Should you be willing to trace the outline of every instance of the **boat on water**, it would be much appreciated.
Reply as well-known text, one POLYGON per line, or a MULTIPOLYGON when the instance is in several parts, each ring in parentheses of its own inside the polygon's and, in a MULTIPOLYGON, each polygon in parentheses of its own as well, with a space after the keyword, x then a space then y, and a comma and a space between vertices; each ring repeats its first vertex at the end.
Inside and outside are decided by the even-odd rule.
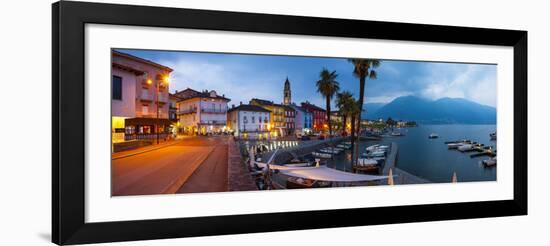
POLYGON ((497 161, 496 158, 497 157, 494 157, 484 160, 481 161, 483 165, 484 163, 484 165, 489 167, 492 166, 496 166, 497 161))
POLYGON ((318 188, 329 187, 331 186, 331 182, 325 181, 320 181, 309 179, 298 177, 288 177, 286 181, 286 188, 289 189, 313 188, 318 188))
POLYGON ((335 147, 343 149, 351 149, 351 144, 347 145, 349 144, 339 144, 335 147))
POLYGON ((354 166, 354 169, 359 171, 370 172, 378 172, 378 171, 380 167, 379 163, 377 160, 370 158, 359 158, 357 161, 357 165, 354 166))
POLYGON ((438 134, 434 133, 432 133, 427 137, 430 139, 432 139, 439 138, 438 134))
POLYGON ((496 140, 497 136, 496 132, 492 133, 490 135, 490 140, 496 140))
POLYGON ((394 136, 404 136, 404 134, 400 132, 393 132, 389 135, 394 136))
POLYGON ((389 147, 388 145, 384 145, 374 144, 376 145, 372 145, 368 147, 366 147, 366 151, 368 152, 379 151, 386 151, 390 148, 389 147))
POLYGON ((473 145, 471 144, 464 144, 460 146, 457 149, 462 152, 464 152, 469 151, 473 149, 473 145))
POLYGON ((321 158, 328 159, 332 158, 332 154, 319 152, 312 152, 312 155, 315 157, 321 158))
POLYGON ((449 143, 448 145, 447 143, 448 149, 456 149, 464 144, 465 143, 449 143))

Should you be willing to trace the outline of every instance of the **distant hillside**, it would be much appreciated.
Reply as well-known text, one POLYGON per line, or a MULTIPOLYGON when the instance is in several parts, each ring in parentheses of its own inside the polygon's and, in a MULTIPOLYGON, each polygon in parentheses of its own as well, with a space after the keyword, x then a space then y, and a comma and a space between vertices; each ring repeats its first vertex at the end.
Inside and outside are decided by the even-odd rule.
POLYGON ((366 118, 368 119, 372 118, 379 109, 386 105, 387 104, 381 103, 365 103, 363 107, 364 111, 362 115, 362 118, 366 118))
POLYGON ((375 106, 364 115, 371 119, 381 118, 386 119, 390 117, 397 120, 413 120, 419 123, 436 124, 496 124, 496 109, 488 106, 479 104, 465 99, 453 98, 443 98, 433 101, 427 100, 419 97, 411 96, 405 96, 394 99, 393 101, 374 110, 375 106))

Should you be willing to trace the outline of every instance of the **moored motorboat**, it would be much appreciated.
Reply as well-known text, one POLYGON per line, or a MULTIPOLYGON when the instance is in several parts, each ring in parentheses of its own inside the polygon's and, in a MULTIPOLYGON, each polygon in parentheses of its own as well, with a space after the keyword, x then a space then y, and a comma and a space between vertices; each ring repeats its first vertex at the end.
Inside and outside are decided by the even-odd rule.
POLYGON ((495 166, 497 162, 496 157, 495 157, 488 159, 480 161, 484 164, 484 165, 489 167, 491 166, 495 166))
POLYGON ((473 145, 471 144, 464 144, 460 146, 457 149, 462 152, 464 152, 469 151, 473 149, 473 145))
POLYGON ((312 155, 315 157, 321 158, 328 159, 332 158, 332 154, 326 153, 316 152, 312 152, 312 155))
POLYGON ((490 134, 490 139, 492 140, 496 140, 497 136, 496 132, 490 134))
POLYGON ((439 137, 438 134, 434 133, 432 133, 427 137, 430 139, 434 139, 439 137))
POLYGON ((465 143, 449 143, 448 145, 447 143, 448 149, 456 149, 464 144, 465 143))

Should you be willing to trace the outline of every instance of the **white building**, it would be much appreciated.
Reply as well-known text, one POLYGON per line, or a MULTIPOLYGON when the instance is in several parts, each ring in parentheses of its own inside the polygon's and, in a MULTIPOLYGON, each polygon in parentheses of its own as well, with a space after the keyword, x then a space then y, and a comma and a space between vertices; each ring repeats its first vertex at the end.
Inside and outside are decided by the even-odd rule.
POLYGON ((228 127, 231 132, 237 137, 245 139, 270 139, 270 111, 259 106, 255 105, 250 105, 242 104, 228 110, 228 127))
POLYGON ((226 131, 227 115, 227 104, 230 100, 223 95, 221 96, 217 94, 215 90, 199 92, 189 88, 185 90, 174 94, 176 97, 180 98, 177 103, 177 111, 179 118, 180 128, 184 134, 200 134, 221 133, 226 131))

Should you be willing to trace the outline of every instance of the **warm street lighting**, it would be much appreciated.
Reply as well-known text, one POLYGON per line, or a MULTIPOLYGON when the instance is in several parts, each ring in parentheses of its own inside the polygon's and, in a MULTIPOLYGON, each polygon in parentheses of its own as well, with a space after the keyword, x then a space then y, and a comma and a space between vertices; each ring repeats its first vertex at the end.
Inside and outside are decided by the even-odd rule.
POLYGON ((169 77, 170 76, 166 75, 164 76, 163 77, 163 82, 167 84, 169 84, 170 80, 169 82, 169 77))
POLYGON ((151 79, 147 79, 146 82, 149 86, 150 85, 152 84, 152 80, 151 79))

